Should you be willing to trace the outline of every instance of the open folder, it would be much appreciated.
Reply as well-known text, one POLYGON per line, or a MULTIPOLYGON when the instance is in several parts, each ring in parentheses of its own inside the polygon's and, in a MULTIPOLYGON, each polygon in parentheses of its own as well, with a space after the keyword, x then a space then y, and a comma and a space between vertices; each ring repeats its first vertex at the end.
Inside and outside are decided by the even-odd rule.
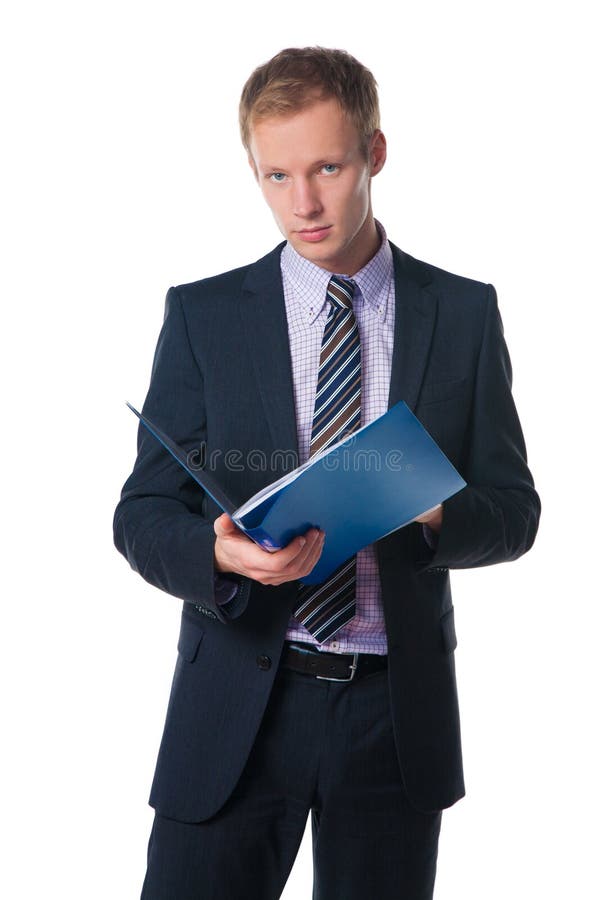
POLYGON ((310 574, 301 579, 306 584, 317 584, 325 580, 340 564, 371 543, 414 520, 463 488, 466 483, 405 403, 400 401, 380 417, 359 429, 260 491, 237 509, 206 468, 191 466, 191 456, 142 413, 127 404, 148 430, 189 474, 233 520, 238 527, 265 550, 274 551, 286 546, 293 538, 315 526, 326 533, 321 557, 310 574))

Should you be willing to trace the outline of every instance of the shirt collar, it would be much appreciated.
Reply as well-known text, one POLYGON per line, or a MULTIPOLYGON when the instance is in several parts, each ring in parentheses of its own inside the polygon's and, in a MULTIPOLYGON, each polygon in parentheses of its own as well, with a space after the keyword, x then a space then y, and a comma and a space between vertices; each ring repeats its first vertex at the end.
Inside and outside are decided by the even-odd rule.
MULTIPOLYGON (((284 277, 288 279, 307 319, 311 325, 320 313, 326 301, 326 289, 332 274, 338 274, 342 277, 349 278, 343 273, 331 273, 303 257, 287 241, 281 255, 281 267, 284 277)), ((378 220, 374 220, 381 239, 380 247, 375 254, 352 278, 356 283, 367 307, 384 322, 387 314, 390 281, 393 277, 393 257, 385 229, 378 220)))

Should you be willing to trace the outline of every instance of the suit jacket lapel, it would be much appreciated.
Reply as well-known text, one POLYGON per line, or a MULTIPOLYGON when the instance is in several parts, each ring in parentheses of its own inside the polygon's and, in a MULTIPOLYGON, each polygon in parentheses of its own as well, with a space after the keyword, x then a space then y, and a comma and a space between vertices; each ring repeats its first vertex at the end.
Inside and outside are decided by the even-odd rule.
POLYGON ((426 268, 390 242, 394 260, 395 280, 395 319, 393 355, 388 408, 403 399, 412 411, 417 404, 427 362, 437 314, 437 298, 425 287, 431 280, 426 268))
MULTIPOLYGON (((268 254, 250 267, 242 287, 241 322, 249 343, 254 372, 272 443, 273 449, 298 452, 293 383, 287 322, 280 266, 280 257, 284 241, 268 254)), ((403 399, 413 411, 416 406, 427 362, 437 314, 437 298, 426 288, 431 279, 425 267, 390 242, 394 261, 395 295, 395 320, 393 357, 387 408, 403 399)))
POLYGON ((288 451, 293 450, 298 460, 298 449, 293 382, 289 345, 288 328, 280 266, 280 255, 285 242, 281 242, 274 250, 250 267, 242 288, 241 319, 249 344, 254 371, 272 443, 274 450, 288 451))

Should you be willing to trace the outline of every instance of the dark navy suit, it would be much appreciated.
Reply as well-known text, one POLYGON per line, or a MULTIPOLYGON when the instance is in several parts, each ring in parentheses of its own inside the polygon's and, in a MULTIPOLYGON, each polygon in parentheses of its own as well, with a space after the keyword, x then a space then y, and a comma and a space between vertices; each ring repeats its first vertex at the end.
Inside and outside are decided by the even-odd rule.
MULTIPOLYGON (((467 482, 467 487, 444 503, 444 520, 435 552, 424 540, 422 527, 415 523, 376 542, 388 645, 388 686, 397 755, 405 791, 412 805, 420 811, 441 810, 464 795, 454 657, 456 639, 448 569, 487 565, 515 559, 532 547, 541 507, 527 464, 523 437, 511 393, 511 369, 493 286, 460 277, 414 259, 393 245, 396 313, 389 407, 402 399, 412 409, 467 482)), ((240 576, 236 598, 223 609, 215 601, 213 573, 214 519, 222 512, 140 426, 137 459, 114 514, 115 545, 148 582, 183 600, 177 664, 150 801, 160 815, 184 822, 199 822, 213 816, 226 802, 242 773, 268 704, 298 586, 297 582, 267 587, 240 576)), ((297 451, 292 375, 280 265, 281 244, 258 262, 209 279, 170 289, 143 412, 188 450, 203 448, 213 472, 233 501, 240 503, 284 473, 285 451, 297 451), (252 450, 262 450, 264 459, 280 461, 274 468, 247 464, 252 450)), ((288 469, 295 455, 287 453, 288 469)))

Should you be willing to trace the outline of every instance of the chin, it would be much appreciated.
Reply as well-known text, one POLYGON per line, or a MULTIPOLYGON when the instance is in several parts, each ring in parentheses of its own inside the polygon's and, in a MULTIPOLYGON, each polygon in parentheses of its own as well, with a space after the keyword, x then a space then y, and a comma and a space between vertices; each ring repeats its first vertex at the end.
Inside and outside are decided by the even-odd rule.
POLYGON ((302 243, 294 246, 297 252, 306 259, 324 268, 329 269, 329 268, 326 264, 331 257, 330 253, 326 252, 324 248, 320 251, 319 251, 318 247, 312 246, 302 243))

